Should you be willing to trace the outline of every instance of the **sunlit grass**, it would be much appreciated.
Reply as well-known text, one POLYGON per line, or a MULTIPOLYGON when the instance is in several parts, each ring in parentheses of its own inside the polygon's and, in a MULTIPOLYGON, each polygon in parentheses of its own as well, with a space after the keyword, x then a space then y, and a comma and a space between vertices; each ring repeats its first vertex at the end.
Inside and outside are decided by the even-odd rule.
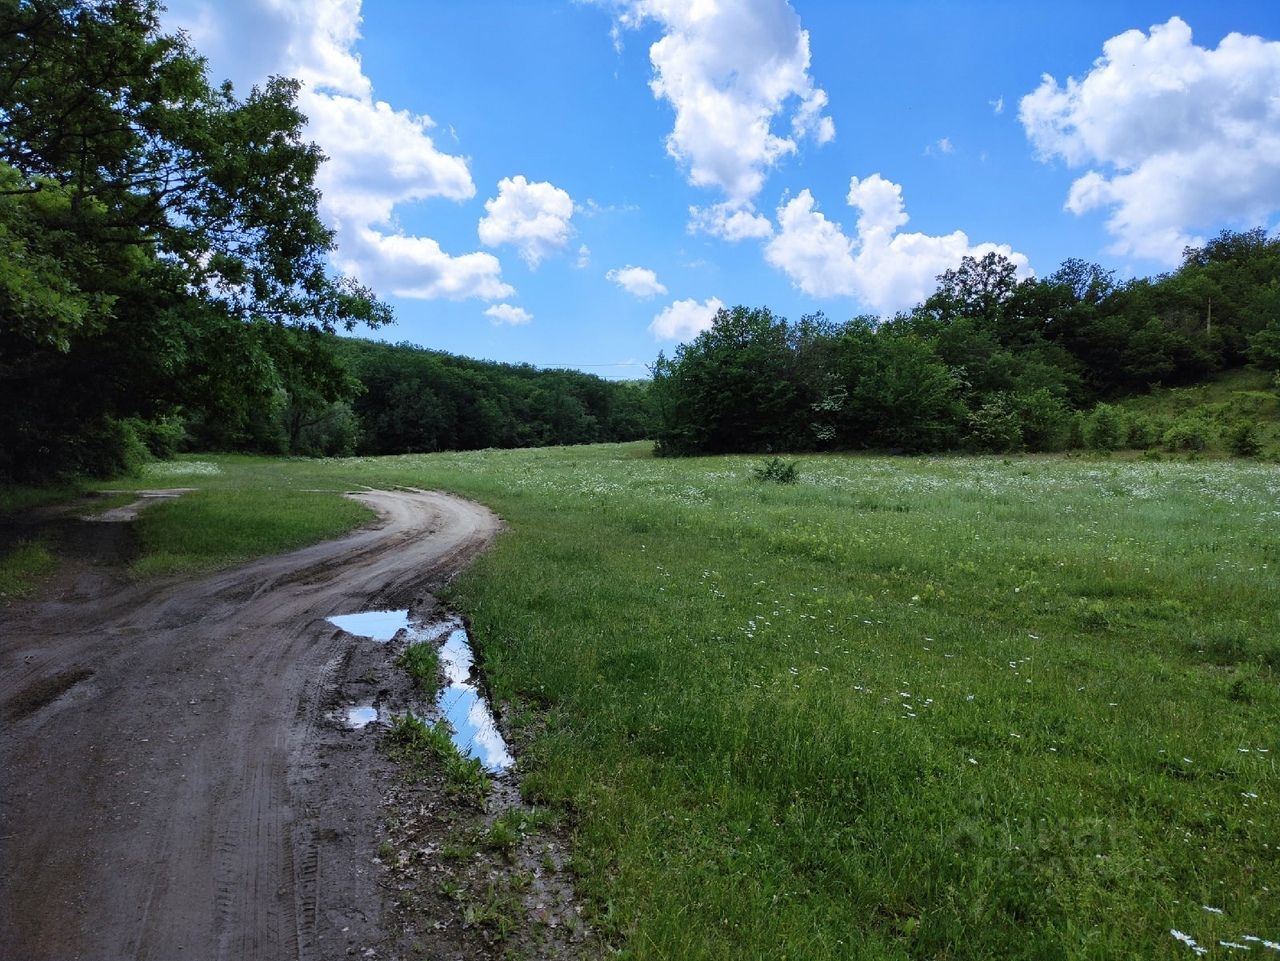
POLYGON ((564 809, 575 826, 575 864, 595 921, 630 958, 1106 958, 1192 955, 1173 929, 1224 955, 1218 940, 1280 939, 1279 695, 1280 472, 1259 463, 1063 459, 802 457, 794 486, 755 481, 756 458, 653 460, 637 445, 311 462, 218 457, 221 473, 187 481, 205 493, 162 506, 149 548, 213 563, 226 527, 241 553, 295 536, 320 536, 323 514, 334 529, 360 521, 341 498, 302 490, 405 484, 458 491, 492 506, 511 526, 495 548, 450 587, 451 600, 466 614, 498 703, 510 703, 512 720, 540 718, 520 761, 529 799, 564 809), (194 543, 167 546, 189 517, 205 530, 194 543))
POLYGON ((315 493, 290 494, 277 488, 249 486, 215 491, 198 490, 148 508, 140 514, 137 524, 142 553, 133 565, 134 575, 143 576, 179 572, 195 572, 222 567, 260 556, 286 551, 338 535, 373 517, 372 511, 353 501, 315 493))

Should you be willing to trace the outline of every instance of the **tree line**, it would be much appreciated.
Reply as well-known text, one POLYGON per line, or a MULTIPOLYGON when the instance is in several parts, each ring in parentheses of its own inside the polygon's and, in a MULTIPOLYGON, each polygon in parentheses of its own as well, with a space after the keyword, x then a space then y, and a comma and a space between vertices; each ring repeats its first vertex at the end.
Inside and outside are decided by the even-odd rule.
POLYGON ((310 455, 389 454, 628 441, 650 436, 652 419, 647 381, 617 382, 572 370, 542 370, 529 365, 474 360, 405 343, 395 345, 364 340, 294 333, 299 356, 273 398, 245 422, 195 420, 187 424, 187 444, 197 449, 227 449, 310 455), (314 386, 316 372, 322 372, 322 386, 314 386))
POLYGON ((652 383, 657 451, 681 454, 868 448, 911 452, 968 449, 983 451, 1057 450, 1072 446, 1151 446, 1154 432, 1174 445, 1195 446, 1195 432, 1183 425, 1122 424, 1108 401, 1163 385, 1186 384, 1251 363, 1270 371, 1280 370, 1280 242, 1261 229, 1222 233, 1202 247, 1188 248, 1178 269, 1157 277, 1123 281, 1097 264, 1071 259, 1047 277, 1019 279, 1012 263, 994 252, 941 274, 935 292, 916 308, 887 319, 863 316, 838 324, 818 313, 792 323, 764 308, 736 307, 719 311, 711 328, 667 357, 659 354, 652 383))

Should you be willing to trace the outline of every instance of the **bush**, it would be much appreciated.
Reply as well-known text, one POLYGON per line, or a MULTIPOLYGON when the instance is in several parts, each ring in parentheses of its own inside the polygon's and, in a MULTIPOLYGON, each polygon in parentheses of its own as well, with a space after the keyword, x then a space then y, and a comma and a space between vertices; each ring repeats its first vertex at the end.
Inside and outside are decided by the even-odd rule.
POLYGON ((139 473, 143 465, 153 459, 137 428, 138 421, 131 419, 123 420, 107 416, 101 419, 96 427, 70 442, 72 466, 72 472, 94 477, 132 476, 139 473))
POLYGON ((1054 451, 1063 449, 1068 442, 1072 427, 1073 415, 1064 402, 1049 389, 1041 388, 1034 391, 1020 392, 1014 395, 1014 401, 1021 425, 1023 443, 1026 449, 1033 451, 1054 451))
POLYGON ((1125 436, 1125 447, 1136 450, 1146 450, 1155 446, 1160 439, 1163 432, 1158 424, 1151 416, 1139 411, 1134 411, 1129 414, 1126 425, 1125 436))
POLYGON ((159 417, 150 421, 133 418, 129 422, 152 456, 158 459, 165 460, 171 459, 178 451, 186 436, 185 424, 181 417, 173 415, 159 417))
POLYGON ((979 451, 998 453, 1018 451, 1023 448, 1023 432, 1021 420, 1008 394, 998 393, 993 395, 980 407, 969 415, 969 430, 968 445, 979 451))
POLYGON ((1257 433, 1257 425, 1252 421, 1241 420, 1231 427, 1227 434, 1227 443, 1232 454, 1238 457, 1256 457, 1260 452, 1262 446, 1257 433))
POLYGON ((1213 435, 1213 427, 1202 415, 1188 413, 1181 416, 1166 430, 1163 436, 1163 446, 1170 451, 1180 451, 1195 452, 1202 451, 1208 446, 1213 435))
POLYGON ((1126 442, 1126 424, 1122 409, 1100 402, 1085 419, 1082 430, 1084 446, 1094 451, 1107 452, 1119 449, 1126 442))
POLYGON ((1078 450, 1084 447, 1084 426, 1089 416, 1083 411, 1073 411, 1066 419, 1064 427, 1064 440, 1065 448, 1069 450, 1078 450))
POLYGON ((796 462, 788 463, 777 457, 773 457, 766 460, 753 469, 753 475, 757 481, 770 481, 781 484, 792 484, 798 482, 798 466, 796 462))

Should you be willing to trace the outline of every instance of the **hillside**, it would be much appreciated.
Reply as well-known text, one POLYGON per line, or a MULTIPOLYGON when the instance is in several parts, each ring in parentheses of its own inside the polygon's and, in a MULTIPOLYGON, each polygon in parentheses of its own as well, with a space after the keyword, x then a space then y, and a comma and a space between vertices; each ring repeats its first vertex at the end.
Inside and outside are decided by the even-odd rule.
POLYGON ((1260 456, 1270 460, 1280 457, 1280 381, 1270 372, 1249 367, 1215 374, 1201 383, 1182 387, 1160 388, 1124 399, 1117 404, 1130 414, 1149 417, 1162 435, 1176 423, 1206 424, 1204 454, 1231 456, 1241 452, 1232 448, 1233 435, 1237 436, 1242 424, 1251 425, 1260 456))

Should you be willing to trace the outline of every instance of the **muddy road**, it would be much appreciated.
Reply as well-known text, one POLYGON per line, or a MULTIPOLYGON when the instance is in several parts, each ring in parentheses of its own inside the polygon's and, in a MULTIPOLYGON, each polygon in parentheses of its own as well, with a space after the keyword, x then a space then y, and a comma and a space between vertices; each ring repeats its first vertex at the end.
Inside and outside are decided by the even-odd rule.
POLYGON ((325 722, 324 691, 353 641, 324 618, 351 611, 404 606, 461 569, 496 537, 499 519, 478 505, 436 492, 370 491, 353 495, 379 513, 378 523, 340 539, 193 581, 128 585, 108 572, 87 568, 56 585, 52 597, 0 613, 0 958, 31 959, 315 958, 345 956, 349 947, 330 930, 349 917, 377 926, 376 878, 367 861, 320 851, 323 840, 343 832, 308 828, 307 812, 327 811, 353 833, 377 822, 377 798, 359 797, 360 786, 340 764, 317 763, 314 743, 325 722), (371 808, 361 825, 357 810, 371 808))

